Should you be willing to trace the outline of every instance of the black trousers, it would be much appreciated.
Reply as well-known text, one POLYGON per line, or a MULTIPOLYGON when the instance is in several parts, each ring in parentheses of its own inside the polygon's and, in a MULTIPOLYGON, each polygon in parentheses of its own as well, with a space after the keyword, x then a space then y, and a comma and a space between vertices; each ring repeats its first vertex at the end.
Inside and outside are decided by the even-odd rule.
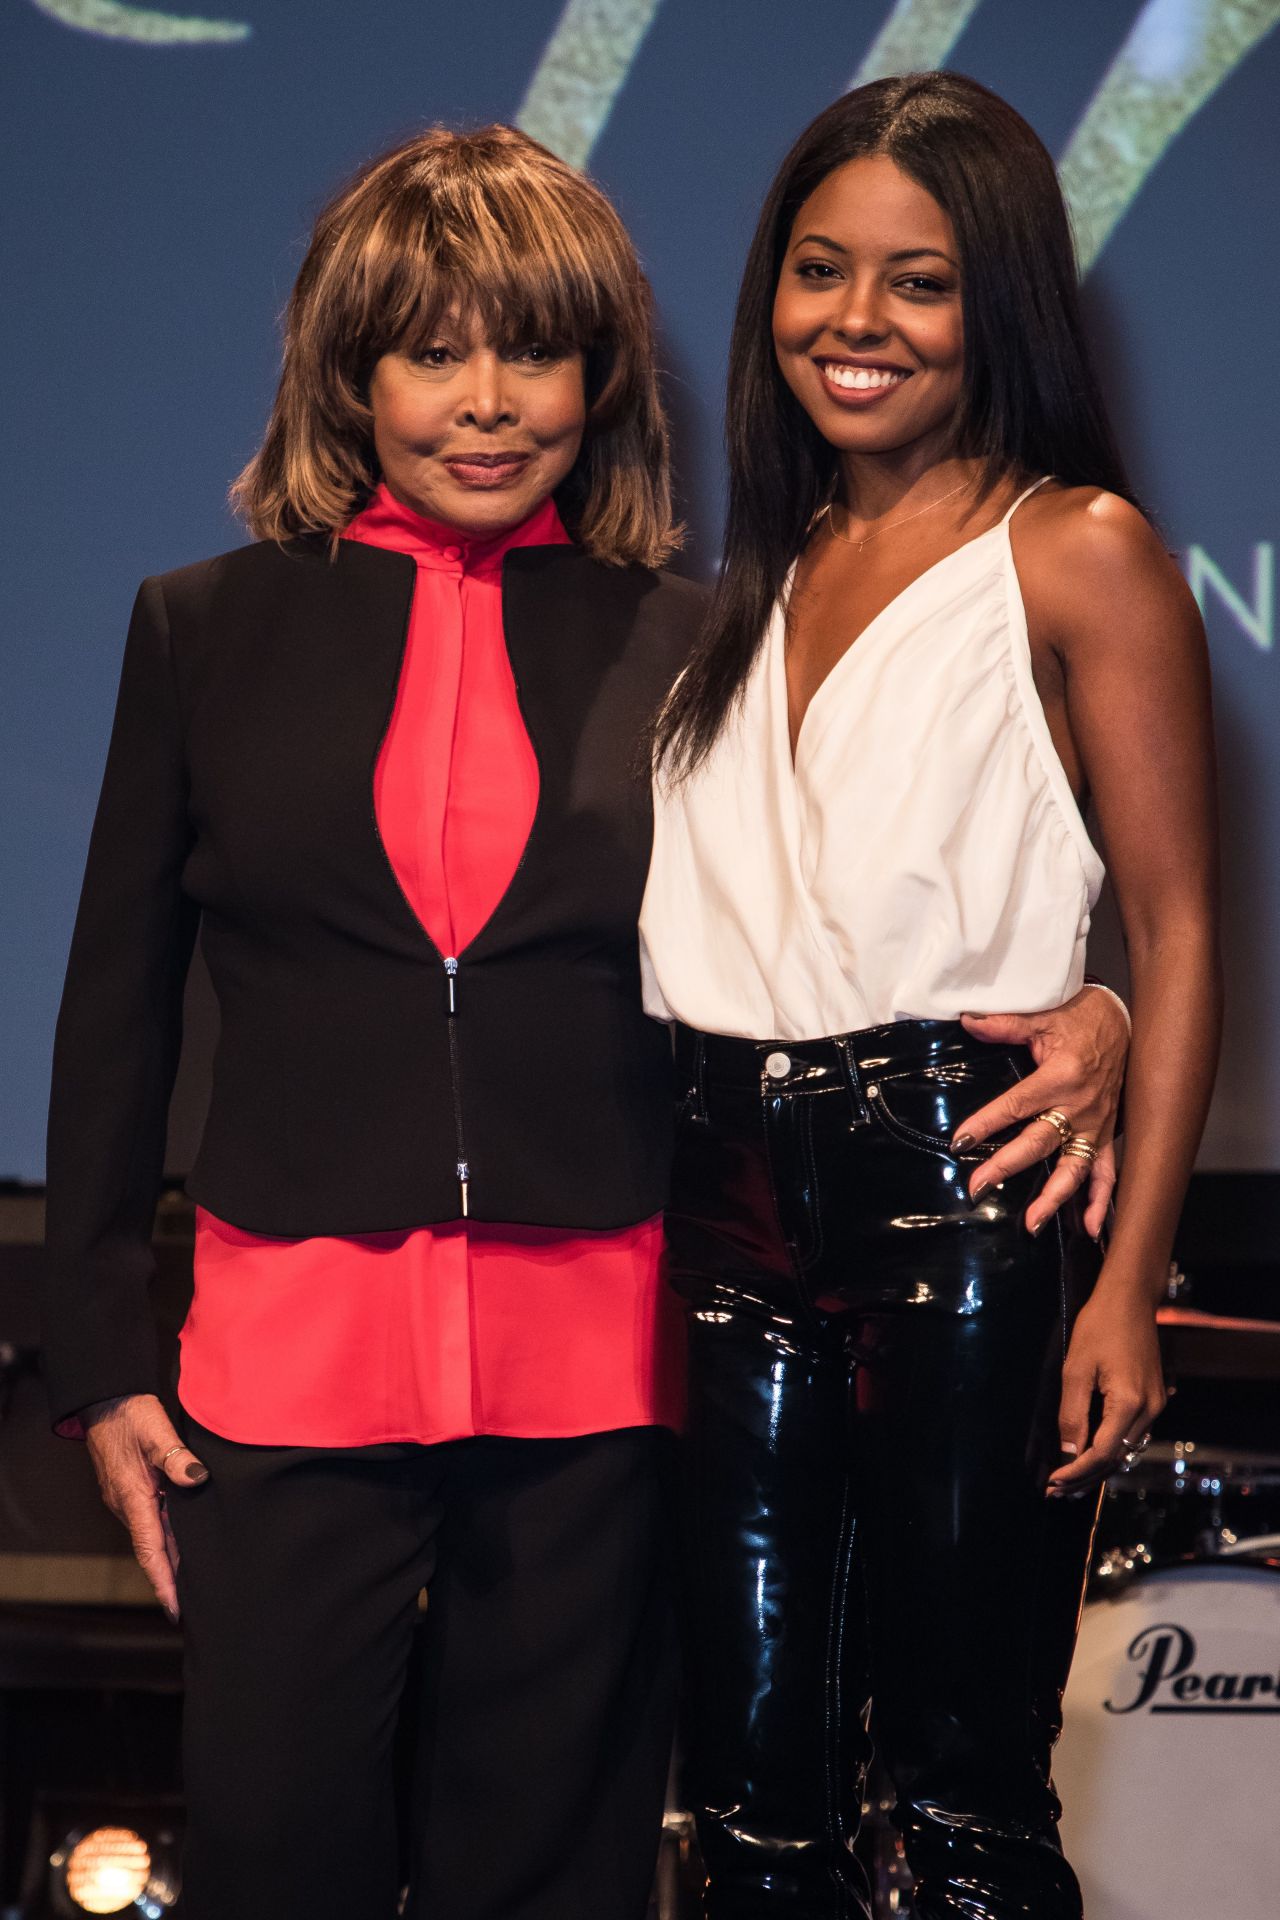
POLYGON ((683 1099, 669 1230, 673 1279, 689 1305, 692 1404, 686 1444, 689 1638, 685 1784, 710 1877, 705 1911, 716 1920, 832 1920, 870 1912, 865 1880, 853 1855, 871 1728, 897 1793, 897 1819, 916 1881, 915 1912, 932 1920, 1079 1920, 1080 1890, 1059 1849, 1049 1765, 1077 1625, 1097 1498, 1047 1500, 1046 1475, 1060 1460, 1056 1408, 1070 1319, 1095 1279, 1098 1254, 1075 1214, 1030 1237, 1020 1219, 1044 1172, 1040 1167, 971 1205, 963 1187, 974 1166, 947 1147, 957 1122, 1030 1070, 1029 1055, 972 1041, 957 1024, 912 1022, 797 1046, 678 1034, 683 1099))
POLYGON ((399 1890, 392 1748, 407 1705, 414 1715, 416 1756, 409 1806, 410 1916, 458 1920, 642 1920, 654 1869, 674 1712, 674 1638, 667 1558, 672 1435, 657 1429, 630 1429, 567 1440, 471 1439, 433 1447, 385 1445, 346 1450, 251 1447, 224 1441, 187 1420, 186 1436, 212 1473, 203 1487, 170 1495, 186 1641, 185 1772, 189 1811, 184 1910, 194 1920, 392 1920, 399 1890), (409 1663, 415 1628, 424 1635, 419 1662, 409 1663), (418 1675, 416 1700, 405 1702, 408 1673, 418 1675), (418 1593, 429 1590, 425 1621, 419 1621, 418 1593))

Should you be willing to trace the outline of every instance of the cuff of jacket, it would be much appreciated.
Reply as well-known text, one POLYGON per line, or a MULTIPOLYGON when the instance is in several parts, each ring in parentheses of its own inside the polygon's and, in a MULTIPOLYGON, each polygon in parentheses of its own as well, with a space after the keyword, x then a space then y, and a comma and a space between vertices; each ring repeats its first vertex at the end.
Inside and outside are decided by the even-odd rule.
POLYGON ((115 1330, 112 1337, 96 1341, 79 1337, 65 1351, 58 1335, 46 1336, 44 1363, 47 1402, 53 1431, 63 1438, 84 1439, 85 1430, 82 1416, 88 1408, 103 1401, 133 1394, 158 1395, 160 1370, 154 1326, 134 1327, 131 1339, 125 1329, 115 1330))

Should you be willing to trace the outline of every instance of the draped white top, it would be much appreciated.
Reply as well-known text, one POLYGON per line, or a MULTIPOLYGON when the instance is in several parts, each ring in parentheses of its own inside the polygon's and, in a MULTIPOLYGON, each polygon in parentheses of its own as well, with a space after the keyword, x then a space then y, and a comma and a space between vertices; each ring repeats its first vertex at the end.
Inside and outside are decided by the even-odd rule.
POLYGON ((1087 929, 1104 874, 1051 738, 1032 673, 1025 615, 1008 525, 1024 493, 999 523, 921 573, 867 625, 814 694, 791 755, 784 648, 786 592, 775 609, 741 701, 701 767, 683 783, 655 782, 655 848, 640 921, 646 1011, 705 1031, 764 1040, 814 1038, 907 1018, 953 1018, 966 1011, 1030 1011, 1057 1005, 1082 986, 1087 929))

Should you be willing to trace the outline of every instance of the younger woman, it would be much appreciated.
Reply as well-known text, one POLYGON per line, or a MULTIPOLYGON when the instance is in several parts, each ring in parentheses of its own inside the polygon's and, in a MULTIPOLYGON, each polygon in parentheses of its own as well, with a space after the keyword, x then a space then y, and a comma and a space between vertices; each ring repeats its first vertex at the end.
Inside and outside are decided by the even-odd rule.
MULTIPOLYGON (((1218 1025, 1212 760, 1204 641, 1192 598, 1131 497, 1082 340, 1067 219, 1049 157, 1022 119, 974 81, 936 73, 875 83, 838 101, 799 138, 769 193, 747 264, 734 330, 728 402, 731 485, 726 563, 703 640, 660 723, 654 859, 642 917, 652 1013, 677 1018, 683 1104, 667 1233, 691 1329, 689 1773, 716 1920, 816 1919, 869 1911, 853 1856, 869 1712, 892 1781, 922 1917, 1058 1920, 1080 1915, 1079 1889, 1058 1848, 1050 1767, 1101 1478, 1143 1440, 1163 1401, 1154 1312, 1211 1084, 1218 1025), (1135 1006, 1125 1169, 1105 1260, 1073 1203, 1047 1221, 1042 1165, 1010 1176, 975 1149, 971 1110, 1014 1087, 1032 1063, 1022 1046, 981 1044, 974 1014, 1054 1004, 1077 991, 1103 866, 1082 815, 1093 798, 1127 937, 1135 1006)), ((1039 1146, 1085 1166, 1101 1144, 1095 1114, 1047 1111, 1039 1146)))

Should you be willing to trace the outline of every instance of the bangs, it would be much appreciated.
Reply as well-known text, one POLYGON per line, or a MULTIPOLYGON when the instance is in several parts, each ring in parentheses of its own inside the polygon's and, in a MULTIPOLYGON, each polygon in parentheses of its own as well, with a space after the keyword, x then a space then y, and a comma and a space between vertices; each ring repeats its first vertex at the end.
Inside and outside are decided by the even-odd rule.
POLYGON ((435 127, 366 164, 321 212, 287 306, 282 374, 263 443, 233 485, 234 504, 259 539, 324 534, 332 544, 370 497, 380 477, 368 387, 376 362, 387 353, 417 354, 461 322, 504 351, 540 342, 555 351, 583 353, 587 420, 577 459, 555 496, 568 532, 592 557, 610 565, 661 565, 680 541, 672 516, 667 431, 654 358, 651 296, 639 260, 615 209, 590 180, 515 128, 496 125, 463 134, 435 127))
POLYGON ((352 331, 365 369, 385 352, 417 353, 430 344, 448 318, 478 319, 486 336, 504 349, 518 347, 536 339, 556 349, 589 350, 619 333, 618 318, 629 276, 602 234, 562 197, 530 192, 527 178, 517 191, 503 191, 503 182, 439 179, 384 211, 367 237, 352 287, 360 296, 352 331))

